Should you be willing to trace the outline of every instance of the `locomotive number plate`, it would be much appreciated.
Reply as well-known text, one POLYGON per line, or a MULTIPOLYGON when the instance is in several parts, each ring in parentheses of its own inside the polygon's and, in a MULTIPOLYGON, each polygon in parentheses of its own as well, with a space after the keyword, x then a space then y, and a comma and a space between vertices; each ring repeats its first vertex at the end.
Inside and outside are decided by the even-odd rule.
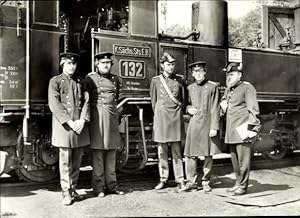
POLYGON ((145 63, 144 61, 128 60, 120 60, 119 62, 120 76, 123 78, 144 79, 145 77, 145 63))

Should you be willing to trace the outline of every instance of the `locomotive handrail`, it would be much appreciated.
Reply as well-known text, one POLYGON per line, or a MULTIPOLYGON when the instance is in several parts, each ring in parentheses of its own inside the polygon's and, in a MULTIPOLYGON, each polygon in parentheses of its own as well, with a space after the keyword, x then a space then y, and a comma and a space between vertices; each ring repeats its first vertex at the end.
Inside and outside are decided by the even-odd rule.
POLYGON ((140 153, 140 155, 142 158, 137 167, 133 169, 128 169, 124 168, 128 161, 129 157, 129 137, 128 116, 125 116, 126 134, 126 148, 125 157, 121 165, 118 169, 122 172, 129 173, 136 172, 144 168, 145 167, 148 160, 148 155, 146 143, 145 129, 144 125, 143 116, 143 108, 138 106, 137 107, 139 111, 139 118, 141 131, 142 141, 142 146, 143 150, 141 155, 140 153))
POLYGON ((127 98, 126 98, 121 101, 117 106, 117 110, 118 109, 121 107, 126 103, 130 101, 138 101, 136 102, 138 103, 145 104, 144 100, 145 101, 149 101, 149 105, 150 104, 151 98, 149 97, 142 97, 138 98, 131 97, 127 98), (141 101, 141 102, 137 102, 139 101, 141 101))
POLYGON ((146 144, 145 130, 144 126, 143 117, 143 108, 141 108, 137 106, 137 107, 139 110, 139 117, 141 129, 142 136, 143 152, 143 159, 138 168, 137 167, 137 171, 143 169, 145 166, 148 160, 148 156, 146 144))
POLYGON ((199 40, 200 35, 200 31, 194 30, 193 31, 184 36, 173 35, 169 34, 164 34, 164 32, 160 33, 159 32, 159 37, 163 39, 172 39, 170 40, 179 39, 184 40, 189 38, 189 37, 193 36, 193 41, 197 41, 198 38, 199 40))
MULTIPOLYGON (((10 112, 6 112, 8 113, 0 113, 0 117, 5 117, 14 115, 14 113, 10 112)), ((24 114, 23 112, 22 115, 24 114)))

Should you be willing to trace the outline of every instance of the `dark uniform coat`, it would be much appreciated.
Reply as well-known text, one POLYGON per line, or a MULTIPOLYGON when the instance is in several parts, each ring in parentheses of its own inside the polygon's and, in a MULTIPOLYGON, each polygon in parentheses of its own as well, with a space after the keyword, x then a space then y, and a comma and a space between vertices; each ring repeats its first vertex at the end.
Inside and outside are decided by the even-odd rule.
POLYGON ((224 95, 223 99, 227 99, 228 106, 226 114, 226 124, 225 143, 231 144, 242 143, 244 142, 239 135, 236 128, 241 125, 248 121, 250 125, 251 124, 255 125, 259 124, 259 120, 256 118, 259 113, 259 108, 257 100, 256 90, 251 83, 245 81, 239 83, 235 86, 229 89, 226 89, 224 95))
POLYGON ((88 105, 88 96, 82 93, 82 79, 78 77, 70 78, 67 74, 62 73, 61 75, 55 76, 50 80, 49 84, 48 95, 49 105, 50 109, 53 114, 52 119, 52 144, 57 147, 74 148, 88 145, 90 143, 87 125, 86 124, 80 135, 76 133, 68 126, 67 121, 72 120, 84 119, 89 122, 90 117, 88 105))
POLYGON ((210 156, 216 154, 221 153, 220 146, 219 136, 209 137, 209 130, 219 130, 220 111, 219 104, 219 91, 218 86, 216 83, 209 81, 205 81, 200 84, 194 83, 188 86, 188 90, 189 102, 192 105, 188 105, 187 108, 192 106, 197 108, 198 112, 192 116, 189 122, 186 139, 184 154, 186 156, 210 156))
POLYGON ((92 149, 116 149, 119 145, 120 141, 119 128, 118 130, 119 122, 119 114, 116 107, 118 102, 119 92, 122 84, 120 78, 117 76, 112 74, 102 75, 98 73, 91 73, 86 77, 85 82, 85 89, 88 91, 90 100, 91 114, 90 128, 91 146, 92 149))
MULTIPOLYGON (((160 81, 159 76, 152 77, 150 88, 150 94, 152 106, 154 113, 153 134, 155 142, 163 143, 181 141, 184 133, 183 118, 182 106, 180 106, 173 101, 171 99, 160 81)), ((167 85, 175 98, 181 102, 183 102, 184 96, 184 82, 182 76, 173 74, 168 78, 164 78, 167 85)))

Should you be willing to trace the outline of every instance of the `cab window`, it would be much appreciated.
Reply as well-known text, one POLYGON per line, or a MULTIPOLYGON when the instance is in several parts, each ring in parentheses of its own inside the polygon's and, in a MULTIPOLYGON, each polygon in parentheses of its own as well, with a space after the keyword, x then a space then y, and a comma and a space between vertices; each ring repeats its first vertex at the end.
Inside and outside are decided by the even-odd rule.
POLYGON ((129 12, 129 0, 61 0, 61 10, 64 15, 68 18, 70 27, 72 31, 79 32, 82 34, 86 34, 92 27, 96 30, 102 30, 122 32, 128 32, 129 12))

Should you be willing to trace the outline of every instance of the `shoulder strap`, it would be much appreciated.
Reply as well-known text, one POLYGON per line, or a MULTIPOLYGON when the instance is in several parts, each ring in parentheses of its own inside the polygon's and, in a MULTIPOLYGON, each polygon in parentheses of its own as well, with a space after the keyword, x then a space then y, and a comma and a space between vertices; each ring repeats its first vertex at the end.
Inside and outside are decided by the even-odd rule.
POLYGON ((172 101, 176 103, 177 105, 181 106, 182 104, 181 102, 174 97, 166 83, 162 75, 159 76, 161 82, 165 89, 172 101))

